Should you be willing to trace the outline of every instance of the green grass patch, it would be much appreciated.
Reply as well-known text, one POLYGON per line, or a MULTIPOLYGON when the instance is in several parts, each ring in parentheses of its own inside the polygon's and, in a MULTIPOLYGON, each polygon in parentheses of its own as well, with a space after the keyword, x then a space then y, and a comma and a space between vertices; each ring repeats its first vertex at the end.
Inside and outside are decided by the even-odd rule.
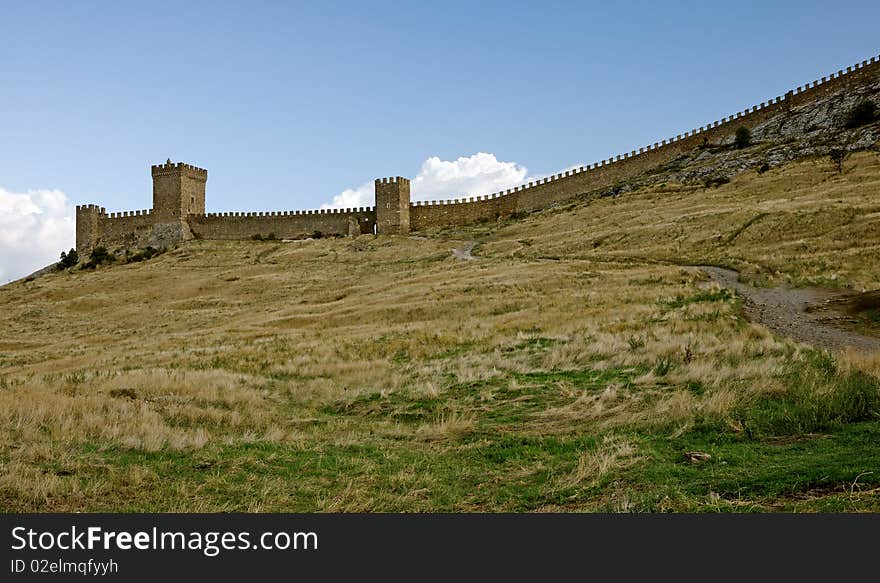
POLYGON ((880 419, 880 380, 860 371, 845 372, 838 370, 833 360, 825 354, 817 353, 812 356, 808 362, 795 365, 787 380, 787 389, 784 393, 763 396, 746 405, 740 415, 752 432, 763 435, 795 435, 835 429, 849 423, 880 419))
POLYGON ((730 289, 723 288, 718 290, 702 290, 693 295, 686 296, 680 295, 671 300, 666 300, 661 303, 666 307, 672 309, 677 309, 690 304, 706 302, 721 302, 736 299, 734 294, 730 289))
MULTIPOLYGON (((660 498, 668 496, 679 501, 679 510, 750 510, 767 509, 768 505, 779 504, 786 509, 809 495, 818 496, 835 493, 850 494, 857 477, 862 487, 880 484, 880 450, 875 445, 880 437, 880 424, 871 421, 839 427, 836 432, 824 434, 804 434, 788 439, 750 440, 742 436, 726 435, 713 432, 695 432, 673 439, 654 437, 642 442, 648 454, 644 463, 623 472, 620 478, 625 484, 655 493, 660 498), (704 452, 711 456, 707 462, 693 463, 689 456, 689 452, 704 452)), ((656 510, 658 501, 643 509, 656 510)))

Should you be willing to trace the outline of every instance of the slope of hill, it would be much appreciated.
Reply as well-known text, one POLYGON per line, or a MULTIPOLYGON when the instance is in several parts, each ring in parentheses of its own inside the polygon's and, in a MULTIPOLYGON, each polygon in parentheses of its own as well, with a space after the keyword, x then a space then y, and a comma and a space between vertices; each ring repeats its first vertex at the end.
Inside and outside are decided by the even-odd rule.
MULTIPOLYGON (((710 154, 643 177, 624 193, 616 189, 570 205, 508 220, 427 233, 424 237, 373 237, 287 242, 192 242, 146 261, 66 271, 0 288, 0 508, 7 511, 237 511, 879 510, 880 353, 828 352, 794 342, 745 319, 740 299, 688 265, 717 264, 735 267, 757 285, 822 285, 863 292, 880 289, 880 166, 875 123, 860 130, 861 149, 846 160, 841 175, 820 151, 757 170, 745 164, 726 182, 707 180, 696 170, 766 156, 774 141, 739 150, 719 145, 710 154), (474 241, 471 261, 451 251, 474 241)), ((878 310, 868 305, 851 324, 876 335, 878 310)))

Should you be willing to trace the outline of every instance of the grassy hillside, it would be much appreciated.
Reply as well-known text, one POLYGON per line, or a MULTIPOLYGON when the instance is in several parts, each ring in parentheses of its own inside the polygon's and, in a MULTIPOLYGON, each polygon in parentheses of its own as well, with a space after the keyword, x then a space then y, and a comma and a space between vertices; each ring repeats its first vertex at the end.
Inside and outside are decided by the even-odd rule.
POLYGON ((717 188, 667 183, 502 222, 430 233, 425 237, 334 239, 293 242, 193 242, 143 262, 64 272, 0 288, 0 511, 621 511, 880 510, 880 355, 824 353, 779 337, 743 318, 739 299, 683 265, 711 263, 737 267, 758 284, 824 284, 866 291, 880 288, 880 154, 868 151, 850 156, 839 176, 825 157, 790 163, 761 174, 752 170, 717 188), (450 250, 475 240, 474 260, 456 259, 450 250))

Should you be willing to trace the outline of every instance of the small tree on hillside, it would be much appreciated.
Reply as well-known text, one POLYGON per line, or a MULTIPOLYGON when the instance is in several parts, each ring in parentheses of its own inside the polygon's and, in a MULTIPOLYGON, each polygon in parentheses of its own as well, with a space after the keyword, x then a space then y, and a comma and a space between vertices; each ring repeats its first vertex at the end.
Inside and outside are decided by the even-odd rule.
POLYGON ((63 250, 60 255, 60 269, 66 269, 72 267, 77 264, 79 259, 77 251, 72 248, 66 254, 63 250))
POLYGON ((843 148, 836 148, 829 151, 829 158, 834 165, 839 175, 843 173, 843 163, 850 152, 843 148))
POLYGON ((741 149, 747 147, 751 145, 752 139, 751 131, 745 126, 741 126, 736 130, 734 142, 737 148, 741 149))

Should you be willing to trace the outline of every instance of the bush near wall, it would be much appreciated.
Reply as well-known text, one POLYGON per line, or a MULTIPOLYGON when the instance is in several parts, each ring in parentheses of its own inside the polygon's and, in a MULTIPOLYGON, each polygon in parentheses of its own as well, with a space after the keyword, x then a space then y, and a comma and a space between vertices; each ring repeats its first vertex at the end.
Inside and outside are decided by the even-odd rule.
POLYGON ((89 260, 83 265, 82 269, 94 269, 99 266, 106 263, 110 263, 114 261, 114 256, 109 253, 106 247, 98 246, 93 249, 89 257, 89 260))

